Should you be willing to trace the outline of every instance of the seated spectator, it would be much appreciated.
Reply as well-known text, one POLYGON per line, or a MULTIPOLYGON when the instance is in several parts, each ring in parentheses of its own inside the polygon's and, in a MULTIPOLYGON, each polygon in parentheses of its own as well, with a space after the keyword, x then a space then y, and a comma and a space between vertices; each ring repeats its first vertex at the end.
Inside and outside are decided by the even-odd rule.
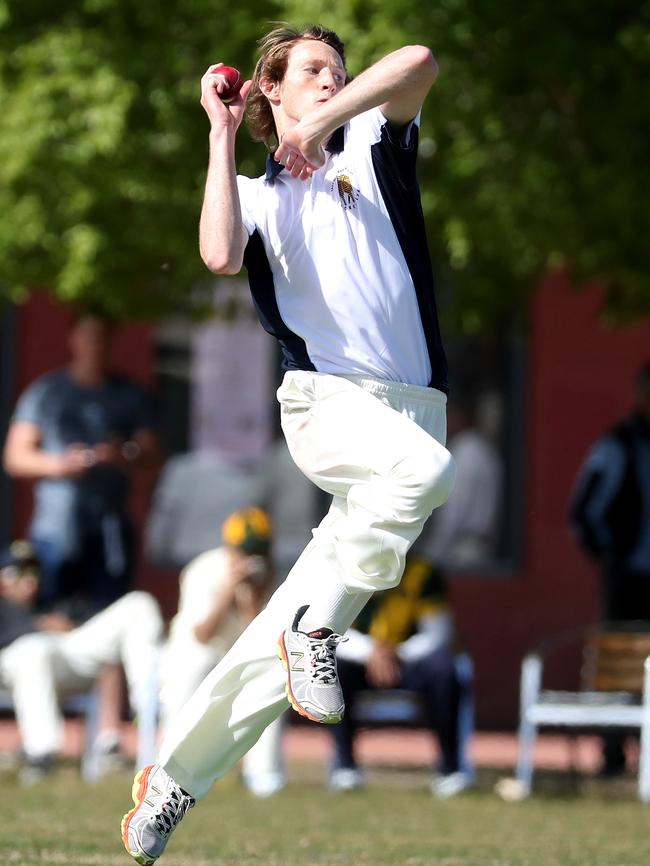
MULTIPOLYGON (((31 545, 23 541, 12 544, 0 557, 0 685, 11 690, 26 763, 20 775, 27 782, 36 781, 50 770, 62 744, 63 729, 59 697, 88 690, 105 667, 121 663, 125 669, 132 707, 136 713, 145 694, 162 630, 162 619, 156 602, 152 596, 142 592, 128 593, 77 628, 63 613, 36 614, 35 605, 39 584, 39 562, 31 545)), ((118 734, 119 717, 110 721, 105 713, 101 715, 97 743, 100 748, 114 745, 118 734)))
MULTIPOLYGON (((249 507, 231 514, 223 524, 221 546, 201 554, 186 566, 180 577, 180 595, 178 611, 171 624, 169 639, 164 649, 161 674, 161 699, 164 729, 174 724, 181 709, 205 677, 218 663, 266 603, 273 587, 273 567, 270 555, 271 539, 271 525, 267 514, 261 508, 249 507)), ((259 796, 269 796, 284 786, 284 772, 281 751, 282 716, 269 725, 243 760, 243 781, 250 791, 259 796)))
POLYGON ((363 775, 355 759, 354 743, 357 726, 355 719, 355 705, 359 691, 371 689, 403 689, 419 693, 427 709, 432 732, 439 744, 440 758, 431 783, 432 793, 441 798, 451 797, 470 786, 472 776, 461 766, 460 705, 464 686, 458 675, 452 643, 453 629, 444 583, 438 570, 429 561, 412 552, 407 558, 405 571, 400 585, 384 592, 376 592, 347 633, 348 640, 340 645, 337 652, 338 671, 346 706, 345 716, 339 724, 331 726, 335 752, 329 787, 340 792, 363 786, 363 775))

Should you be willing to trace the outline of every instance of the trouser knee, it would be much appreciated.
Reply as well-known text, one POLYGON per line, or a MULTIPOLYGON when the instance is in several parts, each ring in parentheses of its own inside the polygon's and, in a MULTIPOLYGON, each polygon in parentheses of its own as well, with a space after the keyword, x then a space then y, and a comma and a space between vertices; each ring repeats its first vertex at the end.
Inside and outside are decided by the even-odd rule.
POLYGON ((426 503, 426 507, 429 513, 445 503, 453 490, 456 474, 456 464, 450 452, 439 445, 434 454, 427 460, 417 467, 422 502, 426 503))
POLYGON ((4 651, 4 667, 6 678, 13 681, 18 677, 27 677, 52 664, 53 652, 52 641, 48 635, 40 634, 31 634, 18 639, 4 651))
POLYGON ((406 518, 424 522, 435 508, 443 504, 449 497, 453 489, 456 473, 456 464, 450 452, 432 439, 430 448, 407 456, 394 468, 393 479, 395 485, 394 494, 398 512, 403 513, 406 518))
POLYGON ((128 618, 138 623, 141 631, 145 631, 153 636, 158 635, 162 632, 162 619, 159 606, 155 598, 147 592, 141 591, 132 591, 126 595, 117 603, 123 605, 128 618))

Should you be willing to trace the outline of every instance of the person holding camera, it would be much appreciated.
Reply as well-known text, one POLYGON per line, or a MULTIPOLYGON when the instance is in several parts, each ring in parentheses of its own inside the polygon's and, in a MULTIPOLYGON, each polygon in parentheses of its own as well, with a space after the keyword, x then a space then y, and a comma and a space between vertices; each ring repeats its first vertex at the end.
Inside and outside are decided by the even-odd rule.
MULTIPOLYGON (((163 651, 160 696, 164 731, 174 724, 182 724, 182 708, 207 675, 234 644, 246 627, 257 615, 266 603, 273 587, 274 571, 271 556, 271 524, 268 516, 260 507, 250 507, 231 513, 222 526, 222 545, 197 556, 181 571, 179 609, 171 623, 169 637, 163 651)), ((257 796, 269 796, 284 787, 284 773, 281 749, 282 717, 265 730, 258 742, 244 758, 242 770, 244 785, 257 796)))

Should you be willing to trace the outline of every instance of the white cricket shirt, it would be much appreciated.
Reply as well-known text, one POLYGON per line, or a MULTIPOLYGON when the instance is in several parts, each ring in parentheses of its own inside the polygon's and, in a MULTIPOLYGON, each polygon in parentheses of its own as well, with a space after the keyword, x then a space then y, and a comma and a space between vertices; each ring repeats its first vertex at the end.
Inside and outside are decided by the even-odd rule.
POLYGON ((244 225, 250 236, 244 259, 255 304, 263 327, 281 342, 285 368, 367 376, 448 390, 446 361, 440 337, 431 270, 415 168, 418 132, 417 119, 405 129, 392 127, 377 107, 354 118, 331 136, 326 164, 307 181, 297 180, 269 157, 266 176, 255 179, 237 177, 244 225))

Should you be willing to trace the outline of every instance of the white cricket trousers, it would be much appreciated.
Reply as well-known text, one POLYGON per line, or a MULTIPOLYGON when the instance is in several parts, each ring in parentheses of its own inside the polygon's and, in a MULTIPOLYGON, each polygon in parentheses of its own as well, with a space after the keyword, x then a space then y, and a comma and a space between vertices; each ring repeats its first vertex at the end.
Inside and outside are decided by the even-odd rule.
MULTIPOLYGON (((164 646, 161 654, 160 675, 160 708, 163 734, 167 732, 183 707, 203 680, 223 656, 215 657, 215 650, 210 646, 191 639, 169 640, 164 646)), ((244 757, 242 765, 242 777, 245 785, 255 793, 269 785, 275 790, 283 787, 285 780, 285 765, 282 744, 285 717, 281 716, 270 723, 244 757)))
POLYGON ((57 753, 62 747, 63 723, 58 697, 89 689, 97 676, 106 665, 122 662, 126 674, 131 702, 137 712, 140 696, 144 700, 163 627, 162 619, 156 600, 145 592, 130 592, 77 628, 65 633, 36 632, 19 638, 0 652, 0 682, 11 690, 16 718, 25 752, 31 759, 57 753))
POLYGON ((446 435, 446 395, 433 389, 359 377, 344 377, 304 371, 289 371, 278 391, 283 429, 291 455, 304 474, 334 498, 329 511, 283 584, 278 588, 266 606, 185 705, 162 744, 158 760, 177 783, 197 798, 204 796, 217 778, 223 776, 253 745, 267 725, 287 707, 285 671, 276 655, 278 635, 290 626, 298 607, 310 605, 300 625, 306 630, 326 625, 341 633, 346 632, 373 592, 397 585, 402 576, 406 554, 434 508, 444 503, 452 490, 455 472, 454 461, 444 446, 446 435))

